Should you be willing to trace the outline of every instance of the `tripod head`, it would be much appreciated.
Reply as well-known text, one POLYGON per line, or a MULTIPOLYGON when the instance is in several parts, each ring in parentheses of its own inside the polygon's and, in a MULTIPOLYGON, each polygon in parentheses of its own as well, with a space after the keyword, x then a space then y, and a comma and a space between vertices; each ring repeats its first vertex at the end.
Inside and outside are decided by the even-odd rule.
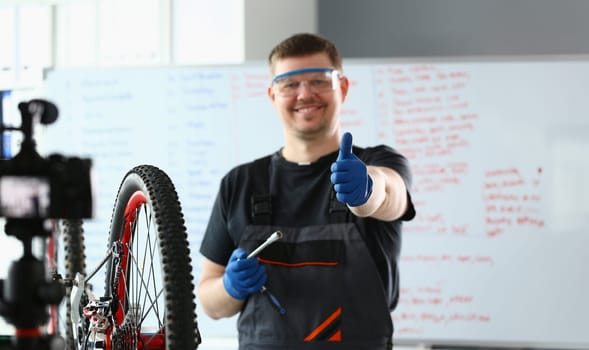
POLYGON ((0 132, 11 131, 20 131, 23 135, 20 151, 11 159, 0 161, 0 217, 6 217, 5 231, 7 235, 15 237, 23 243, 23 257, 12 263, 6 280, 0 280, 0 315, 16 327, 15 345, 17 349, 53 349, 60 344, 56 337, 47 337, 42 335, 39 328, 49 321, 48 305, 58 305, 65 294, 64 286, 58 281, 46 281, 45 265, 32 254, 32 241, 34 237, 47 238, 51 233, 50 225, 46 225, 50 219, 79 219, 92 217, 91 160, 74 157, 65 157, 56 153, 45 158, 37 152, 33 129, 36 123, 51 124, 57 120, 58 110, 54 104, 45 100, 36 99, 18 104, 22 122, 20 127, 0 126, 0 132))
POLYGON ((92 197, 90 176, 91 160, 74 157, 67 157, 57 154, 53 154, 46 158, 41 157, 36 149, 36 142, 33 136, 33 128, 35 120, 42 124, 50 124, 56 121, 58 114, 57 107, 51 102, 37 99, 26 102, 21 102, 18 106, 21 113, 22 123, 20 127, 14 127, 0 126, 0 132, 11 131, 20 131, 24 136, 19 153, 11 159, 0 161, 0 216, 12 219, 82 218, 88 218, 92 216, 92 197))

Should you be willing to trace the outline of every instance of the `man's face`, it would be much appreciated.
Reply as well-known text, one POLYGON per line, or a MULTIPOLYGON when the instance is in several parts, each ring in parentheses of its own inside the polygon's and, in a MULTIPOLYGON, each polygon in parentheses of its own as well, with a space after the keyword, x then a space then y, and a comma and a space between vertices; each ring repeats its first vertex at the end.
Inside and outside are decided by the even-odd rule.
POLYGON ((329 71, 334 68, 325 52, 306 56, 286 58, 275 62, 273 74, 277 78, 268 89, 268 95, 274 107, 282 119, 287 133, 293 133, 297 138, 311 139, 329 132, 337 126, 341 106, 347 94, 348 84, 347 78, 340 76, 337 72, 333 73, 329 71))

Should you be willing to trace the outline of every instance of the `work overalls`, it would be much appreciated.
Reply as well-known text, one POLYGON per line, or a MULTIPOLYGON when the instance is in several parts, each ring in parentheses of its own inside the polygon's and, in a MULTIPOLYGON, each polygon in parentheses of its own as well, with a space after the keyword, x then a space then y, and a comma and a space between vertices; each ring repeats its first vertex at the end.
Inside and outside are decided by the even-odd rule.
POLYGON ((285 310, 284 314, 280 313, 270 300, 267 293, 255 293, 247 299, 238 321, 240 350, 310 349, 325 350, 334 349, 373 350, 392 349, 392 322, 387 300, 376 266, 356 226, 348 220, 350 215, 347 207, 336 200, 333 190, 330 199, 329 212, 330 224, 298 228, 273 226, 270 221, 271 211, 269 176, 270 156, 256 160, 250 170, 255 183, 252 201, 254 225, 247 225, 240 244, 247 252, 251 252, 275 231, 280 230, 284 235, 280 241, 274 243, 261 252, 258 258, 265 266, 268 278, 265 286, 285 310))

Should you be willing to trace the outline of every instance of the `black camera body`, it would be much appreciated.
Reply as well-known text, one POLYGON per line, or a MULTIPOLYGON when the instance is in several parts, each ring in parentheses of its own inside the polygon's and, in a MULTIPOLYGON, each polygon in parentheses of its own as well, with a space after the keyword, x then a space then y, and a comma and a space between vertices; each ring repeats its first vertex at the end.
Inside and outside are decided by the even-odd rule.
POLYGON ((23 162, 16 158, 9 160, 0 161, 0 217, 15 218, 54 218, 79 219, 92 217, 91 162, 87 159, 73 157, 69 158, 59 155, 51 155, 47 158, 39 158, 33 162, 23 162))
POLYGON ((33 135, 33 123, 50 124, 57 119, 57 107, 50 102, 43 100, 33 100, 18 104, 22 119, 22 127, 7 127, 2 124, 1 131, 22 131, 24 136, 19 153, 10 159, 0 161, 0 217, 19 219, 39 219, 52 218, 75 219, 91 218, 93 214, 92 173, 92 163, 90 159, 75 157, 66 157, 55 153, 45 158, 40 156, 36 149, 36 145, 33 135))

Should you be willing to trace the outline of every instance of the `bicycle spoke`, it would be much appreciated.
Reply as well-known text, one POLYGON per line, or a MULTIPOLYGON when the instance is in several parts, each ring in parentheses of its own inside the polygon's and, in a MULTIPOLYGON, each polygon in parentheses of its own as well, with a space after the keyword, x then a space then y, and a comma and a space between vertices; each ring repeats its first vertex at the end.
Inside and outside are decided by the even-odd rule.
MULTIPOLYGON (((146 316, 149 312, 154 306, 155 304, 157 307, 157 303, 153 303, 149 306, 148 310, 143 314, 146 316)), ((156 299, 160 297, 160 296, 164 291, 165 290, 161 289, 160 290, 156 296, 156 299)), ((141 320, 142 323, 145 319, 145 317, 141 320)), ((160 321, 160 327, 163 326, 160 321)), ((158 312, 157 314, 159 314, 158 312)))
MULTIPOLYGON (((142 314, 147 315, 151 309, 154 309, 160 326, 162 325, 161 318, 158 311, 159 307, 157 301, 159 297, 163 292, 163 288, 160 288, 158 292, 156 285, 154 283, 154 290, 153 292, 157 294, 155 298, 151 298, 151 294, 148 290, 147 282, 143 278, 144 275, 140 268, 136 268, 140 278, 139 279, 141 283, 141 287, 145 287, 145 292, 144 299, 149 297, 149 303, 147 304, 143 301, 142 305, 149 305, 149 309, 146 311, 142 307, 142 314)), ((134 254, 133 255, 132 250, 129 250, 129 255, 134 263, 135 267, 139 265, 134 254)), ((137 297, 133 298, 128 296, 128 299, 137 300, 140 294, 136 294, 137 297)), ((125 276, 122 277, 125 278, 125 276)))
MULTIPOLYGON (((131 315, 141 319, 135 319, 137 326, 142 327, 149 316, 157 325, 157 329, 162 329, 164 324, 162 315, 160 313, 160 298, 164 291, 163 287, 158 287, 156 283, 157 279, 155 273, 155 264, 157 256, 158 239, 157 235, 152 235, 152 216, 144 205, 145 222, 146 232, 142 232, 143 226, 138 224, 140 220, 135 216, 135 221, 131 224, 132 232, 131 244, 126 244, 127 254, 129 261, 129 273, 121 275, 125 289, 125 300, 127 300, 127 308, 134 308, 141 311, 139 315, 131 315), (142 253, 142 260, 138 261, 138 253, 142 253), (142 237, 145 237, 145 243, 142 243, 142 237)), ((125 303, 121 301, 119 306, 124 307, 125 303)), ((138 209, 137 214, 141 214, 138 209)))
POLYGON ((113 348, 142 348, 149 343, 149 349, 173 350, 194 349, 200 342, 200 336, 197 330, 191 268, 186 229, 177 195, 171 182, 167 175, 155 167, 146 165, 133 168, 124 178, 118 193, 111 222, 109 243, 120 242, 122 253, 119 258, 110 259, 107 266, 106 295, 113 295, 119 302, 119 307, 114 316, 115 328, 120 331, 110 333, 113 348), (182 333, 182 337, 172 336, 182 333), (134 316, 133 320, 124 321, 134 316))

